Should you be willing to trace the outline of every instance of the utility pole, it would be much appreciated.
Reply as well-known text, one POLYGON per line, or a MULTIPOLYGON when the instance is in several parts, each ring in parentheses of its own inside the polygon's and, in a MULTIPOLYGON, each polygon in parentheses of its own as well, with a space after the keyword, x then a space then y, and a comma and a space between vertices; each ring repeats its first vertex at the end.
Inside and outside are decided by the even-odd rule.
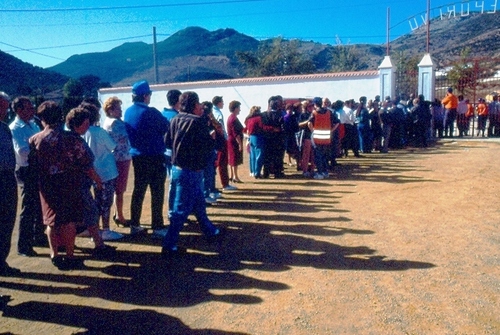
POLYGON ((158 66, 157 47, 157 42, 156 31, 156 27, 153 27, 153 52, 155 76, 155 83, 158 84, 159 84, 159 73, 158 66))
POLYGON ((387 10, 387 22, 386 33, 387 37, 386 46, 386 56, 389 56, 390 54, 390 7, 388 7, 387 10))
POLYGON ((430 0, 427 0, 427 37, 427 46, 426 51, 429 55, 430 51, 430 0))

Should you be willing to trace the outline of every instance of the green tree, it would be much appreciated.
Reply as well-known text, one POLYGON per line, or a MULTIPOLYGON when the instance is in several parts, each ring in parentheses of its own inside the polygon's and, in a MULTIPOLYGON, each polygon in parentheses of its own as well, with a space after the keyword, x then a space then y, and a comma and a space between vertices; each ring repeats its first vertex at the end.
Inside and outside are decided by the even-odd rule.
POLYGON ((358 51, 355 46, 351 45, 345 45, 339 44, 333 48, 331 54, 332 57, 331 62, 331 72, 343 72, 358 71, 363 69, 367 67, 367 65, 361 61, 358 51))
POLYGON ((84 75, 86 76, 82 76, 78 79, 82 85, 83 93, 81 94, 85 97, 89 97, 96 98, 98 97, 98 91, 100 88, 104 88, 111 87, 110 83, 108 82, 101 82, 101 80, 98 76, 92 75, 84 75))
POLYGON ((268 43, 263 43, 255 53, 251 52, 237 52, 236 54, 241 64, 247 69, 247 76, 276 76, 283 75, 304 74, 313 73, 316 69, 313 61, 306 55, 300 52, 301 43, 297 40, 285 41, 280 37, 272 40, 268 43))
POLYGON ((92 97, 96 98, 98 89, 99 89, 100 79, 98 76, 92 75, 84 75, 86 76, 82 76, 78 79, 82 86, 82 95, 85 97, 92 97))
POLYGON ((63 87, 63 99, 62 108, 65 115, 73 108, 77 107, 81 102, 83 100, 84 88, 80 81, 72 78, 73 79, 69 79, 63 87))

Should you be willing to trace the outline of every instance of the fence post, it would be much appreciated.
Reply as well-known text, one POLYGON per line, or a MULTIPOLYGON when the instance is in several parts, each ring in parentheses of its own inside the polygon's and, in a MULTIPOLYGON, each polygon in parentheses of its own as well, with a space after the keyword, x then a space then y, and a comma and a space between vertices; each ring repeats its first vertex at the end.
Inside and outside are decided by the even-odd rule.
POLYGON ((395 98, 396 74, 396 66, 393 65, 390 56, 386 55, 379 67, 380 89, 380 95, 382 99, 389 96, 393 99, 395 98))
POLYGON ((427 101, 434 101, 435 97, 435 66, 432 58, 429 53, 426 53, 418 65, 419 69, 418 84, 418 95, 423 94, 427 101))

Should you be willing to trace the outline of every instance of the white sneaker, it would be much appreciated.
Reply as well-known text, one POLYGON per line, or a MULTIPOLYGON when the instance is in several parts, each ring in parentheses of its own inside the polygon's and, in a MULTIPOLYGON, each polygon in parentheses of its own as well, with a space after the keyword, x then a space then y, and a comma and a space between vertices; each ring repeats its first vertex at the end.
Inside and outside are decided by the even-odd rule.
POLYGON ((324 178, 328 178, 329 177, 329 173, 327 172, 325 172, 322 174, 324 178))
POLYGON ((314 175, 314 179, 320 180, 324 179, 324 178, 323 174, 319 173, 317 173, 314 175))
POLYGON ((237 187, 230 185, 229 185, 225 187, 224 186, 223 191, 230 191, 237 190, 237 187))
POLYGON ((107 229, 105 229, 100 232, 101 237, 103 241, 108 241, 117 240, 123 238, 123 234, 107 229))
POLYGON ((217 202, 217 200, 211 197, 206 197, 205 200, 207 204, 212 204, 217 202))
POLYGON ((77 237, 90 237, 90 233, 89 233, 88 229, 85 229, 84 231, 78 234, 77 233, 77 237))
POLYGON ((218 199, 222 198, 222 194, 219 192, 213 192, 215 193, 210 193, 210 197, 214 199, 218 199))
POLYGON ((162 229, 157 229, 153 230, 152 237, 153 238, 163 239, 167 233, 168 231, 167 227, 162 229))
POLYGON ((307 172, 303 172, 303 177, 308 178, 310 178, 312 176, 311 173, 306 171, 307 172))
POLYGON ((131 226, 130 229, 130 235, 135 235, 143 233, 147 232, 146 231, 146 229, 144 227, 140 226, 131 226))

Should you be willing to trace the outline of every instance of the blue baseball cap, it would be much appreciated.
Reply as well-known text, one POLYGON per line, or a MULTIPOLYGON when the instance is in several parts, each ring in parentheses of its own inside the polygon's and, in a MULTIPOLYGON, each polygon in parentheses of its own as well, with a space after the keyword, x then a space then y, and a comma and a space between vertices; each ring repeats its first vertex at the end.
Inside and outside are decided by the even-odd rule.
POLYGON ((147 81, 143 80, 144 81, 140 81, 133 84, 132 89, 132 93, 135 95, 147 95, 152 93, 152 92, 147 81))
POLYGON ((317 97, 313 98, 313 104, 317 106, 321 106, 322 104, 322 98, 320 97, 317 97))

